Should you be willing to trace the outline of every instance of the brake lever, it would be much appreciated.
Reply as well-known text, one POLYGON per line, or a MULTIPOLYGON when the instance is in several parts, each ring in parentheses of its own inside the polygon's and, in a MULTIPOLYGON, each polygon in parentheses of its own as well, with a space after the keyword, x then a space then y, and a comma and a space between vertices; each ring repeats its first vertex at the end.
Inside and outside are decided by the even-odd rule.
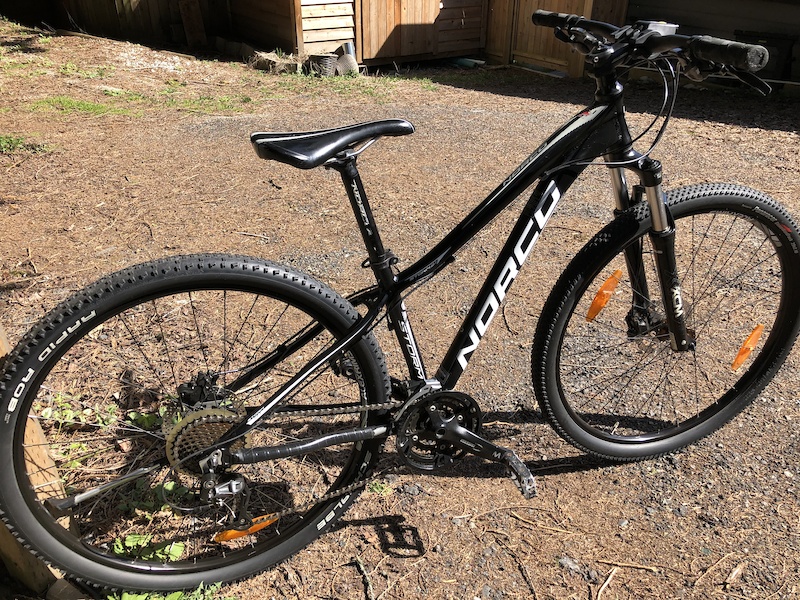
POLYGON ((733 68, 729 68, 728 71, 742 82, 758 91, 762 95, 766 97, 772 92, 772 88, 768 83, 752 73, 738 70, 733 68))
POLYGON ((681 64, 683 72, 689 79, 700 82, 713 75, 722 75, 729 73, 764 96, 768 96, 772 91, 772 87, 766 82, 752 73, 736 69, 732 67, 726 67, 709 62, 694 60, 690 61, 686 57, 679 55, 678 58, 681 64))
POLYGON ((561 41, 571 44, 580 54, 587 55, 591 54, 602 43, 600 39, 588 31, 579 27, 573 27, 567 30, 561 28, 555 29, 555 37, 561 41))

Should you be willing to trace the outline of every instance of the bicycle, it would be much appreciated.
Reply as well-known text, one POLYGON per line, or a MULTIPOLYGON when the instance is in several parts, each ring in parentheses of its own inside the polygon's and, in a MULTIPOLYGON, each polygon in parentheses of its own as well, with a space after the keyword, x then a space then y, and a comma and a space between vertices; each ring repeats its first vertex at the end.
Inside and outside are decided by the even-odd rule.
POLYGON ((130 267, 94 283, 59 305, 27 334, 10 355, 0 381, 3 415, 0 425, 0 505, 10 529, 40 557, 99 587, 147 590, 195 588, 199 583, 242 579, 275 564, 310 544, 342 516, 372 476, 390 435, 403 462, 422 471, 436 471, 471 453, 505 465, 525 498, 536 493, 530 468, 512 451, 484 439, 478 402, 454 388, 563 195, 588 165, 608 167, 614 192, 614 218, 577 253, 552 289, 538 321, 532 351, 532 380, 543 415, 560 435, 586 453, 605 460, 630 461, 655 457, 681 448, 719 429, 755 399, 786 359, 800 328, 800 234, 790 215, 768 195, 733 184, 703 184, 663 193, 661 163, 649 157, 670 119, 680 69, 696 79, 725 71, 762 90, 765 85, 752 74, 767 62, 764 48, 711 38, 661 34, 647 22, 621 28, 575 16, 537 11, 532 18, 586 55, 587 69, 598 85, 594 103, 557 130, 429 252, 405 269, 383 244, 357 168, 357 159, 380 137, 412 134, 410 122, 394 119, 308 133, 254 133, 250 138, 259 156, 309 170, 322 166, 339 171, 365 246, 375 285, 344 297, 308 275, 263 259, 215 254, 172 257, 130 267), (458 251, 531 186, 532 193, 434 376, 425 368, 404 301, 408 294, 451 265, 458 251), (624 111, 623 70, 642 61, 658 65, 666 88, 659 131, 647 152, 636 152, 624 111), (385 321, 398 340, 408 376, 390 377, 373 329, 385 321))

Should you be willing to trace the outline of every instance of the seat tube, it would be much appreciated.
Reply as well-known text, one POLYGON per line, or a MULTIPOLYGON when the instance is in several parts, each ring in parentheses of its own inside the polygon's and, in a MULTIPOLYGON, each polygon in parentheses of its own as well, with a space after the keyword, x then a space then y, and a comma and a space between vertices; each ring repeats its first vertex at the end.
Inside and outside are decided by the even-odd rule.
POLYGON ((694 340, 687 330, 684 306, 675 255, 675 226, 666 204, 666 200, 662 187, 662 168, 658 161, 645 157, 640 163, 639 175, 645 188, 646 198, 650 209, 652 222, 650 236, 654 250, 654 254, 670 338, 670 344, 673 350, 682 352, 693 350, 695 345, 694 340))
MULTIPOLYGON (((362 181, 355 164, 356 156, 351 156, 344 159, 334 166, 340 173, 368 253, 368 262, 380 287, 389 292, 394 289, 396 278, 392 267, 396 260, 393 254, 384 248, 362 181)), ((413 333, 404 302, 400 301, 390 306, 388 312, 389 325, 397 337, 412 378, 421 380, 425 380, 425 370, 421 353, 413 333)))
POLYGON ((368 254, 368 262, 374 273, 378 282, 385 289, 389 289, 394 283, 394 273, 392 269, 392 255, 385 250, 360 176, 356 167, 356 157, 352 156, 333 166, 340 173, 368 254))

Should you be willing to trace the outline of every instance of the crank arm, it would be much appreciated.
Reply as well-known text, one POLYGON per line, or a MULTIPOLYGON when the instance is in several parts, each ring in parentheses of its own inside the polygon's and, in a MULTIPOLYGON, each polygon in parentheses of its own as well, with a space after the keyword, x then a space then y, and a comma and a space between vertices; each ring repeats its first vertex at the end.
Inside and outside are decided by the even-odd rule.
POLYGON ((522 494, 527 499, 533 498, 536 493, 535 478, 521 459, 510 449, 494 444, 473 432, 463 427, 454 418, 444 422, 442 427, 437 430, 435 438, 450 442, 461 449, 491 461, 505 464, 509 470, 511 478, 522 494))

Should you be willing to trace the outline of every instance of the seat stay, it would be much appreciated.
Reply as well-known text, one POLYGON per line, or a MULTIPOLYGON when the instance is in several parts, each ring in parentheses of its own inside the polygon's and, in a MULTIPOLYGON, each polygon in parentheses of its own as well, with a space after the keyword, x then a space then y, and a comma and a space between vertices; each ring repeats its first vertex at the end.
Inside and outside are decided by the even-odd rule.
POLYGON ((387 119, 377 121, 357 124, 339 128, 299 133, 277 132, 258 132, 251 134, 251 142, 260 158, 282 162, 301 169, 310 169, 322 165, 342 152, 364 142, 384 136, 399 136, 414 133, 414 126, 404 119, 387 119))

